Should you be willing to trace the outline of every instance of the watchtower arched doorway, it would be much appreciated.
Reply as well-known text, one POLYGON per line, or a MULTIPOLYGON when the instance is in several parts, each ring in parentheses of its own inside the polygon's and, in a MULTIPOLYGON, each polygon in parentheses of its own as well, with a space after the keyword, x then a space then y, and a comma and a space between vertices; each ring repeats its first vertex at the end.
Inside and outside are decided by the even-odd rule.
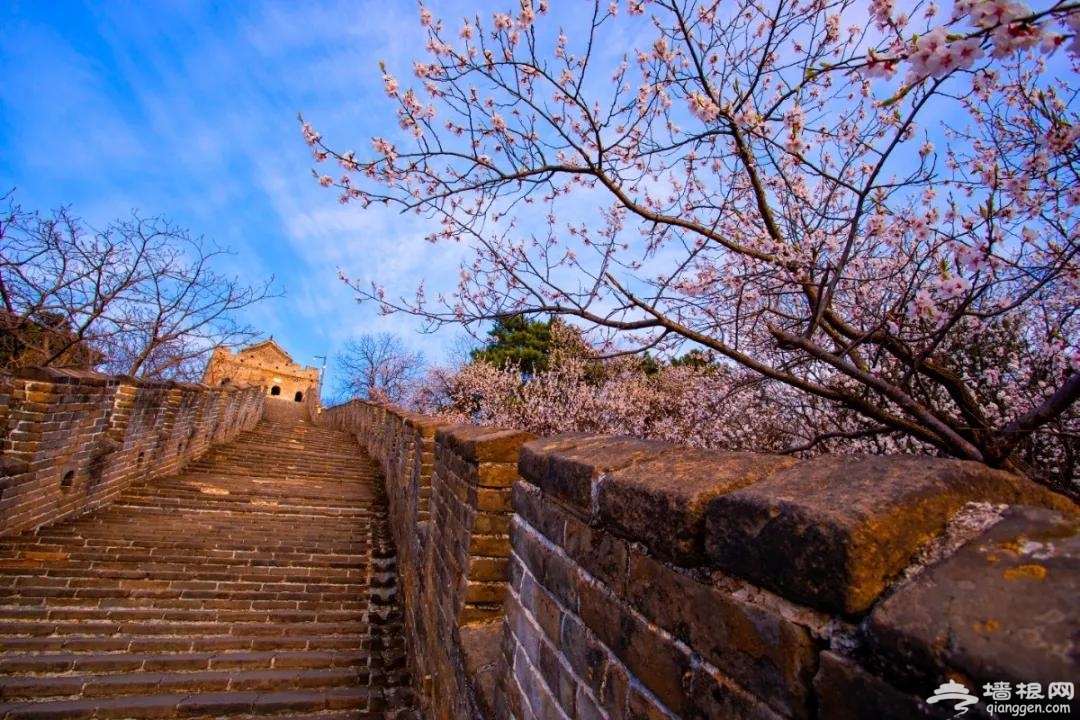
POLYGON ((280 396, 281 392, 281 388, 280 387, 275 385, 271 388, 270 393, 271 396, 280 396))
POLYGON ((294 401, 297 402, 302 402, 303 398, 303 394, 301 391, 297 391, 294 396, 294 401))

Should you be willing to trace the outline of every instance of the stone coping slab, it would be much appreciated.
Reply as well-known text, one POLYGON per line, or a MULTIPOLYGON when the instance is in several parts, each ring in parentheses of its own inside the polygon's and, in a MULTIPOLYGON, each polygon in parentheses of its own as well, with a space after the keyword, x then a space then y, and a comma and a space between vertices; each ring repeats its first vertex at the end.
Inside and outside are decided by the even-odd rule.
POLYGON ((1049 683, 1080 680, 1076 674, 1080 648, 1080 519, 1042 508, 1015 506, 1005 511, 1003 519, 942 562, 931 567, 879 604, 865 625, 867 663, 889 668, 894 677, 902 667, 907 676, 894 678, 928 691, 931 683, 944 676, 964 676, 980 687, 989 682, 1041 683, 1045 695, 1049 683))
POLYGON ((920 545, 941 533, 949 518, 968 501, 1057 505, 1064 508, 1072 503, 1025 479, 972 462, 917 456, 822 456, 779 472, 760 482, 712 500, 706 514, 706 554, 716 565, 794 600, 825 611, 858 614, 868 609, 886 587, 907 565, 920 545))

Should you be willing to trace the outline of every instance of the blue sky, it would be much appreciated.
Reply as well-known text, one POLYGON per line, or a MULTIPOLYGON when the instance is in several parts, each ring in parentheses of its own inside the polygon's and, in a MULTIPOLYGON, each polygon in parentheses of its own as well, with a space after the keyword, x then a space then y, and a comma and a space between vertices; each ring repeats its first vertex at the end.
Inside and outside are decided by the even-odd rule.
MULTIPOLYGON (((23 208, 46 210, 67 204, 90 224, 101 226, 136 209, 144 216, 161 215, 232 250, 231 266, 221 268, 256 284, 272 274, 287 295, 253 309, 245 319, 280 342, 299 363, 317 365, 316 356, 333 356, 349 337, 389 330, 434 362, 443 361, 463 332, 448 329, 435 336, 419 334, 420 323, 402 315, 382 317, 370 305, 356 305, 354 293, 337 278, 339 269, 360 282, 377 279, 392 294, 411 295, 422 278, 429 296, 454 286, 466 244, 431 245, 422 239, 426 229, 416 216, 337 203, 337 190, 320 188, 311 175, 313 160, 299 130, 298 111, 339 151, 352 147, 366 156, 373 135, 395 139, 401 132, 382 84, 380 60, 404 83, 412 82, 412 60, 422 58, 425 39, 414 0, 273 1, 146 0, 3 0, 0 4, 0 78, 0 193, 13 188, 23 208)), ((518 8, 518 0, 432 0, 432 11, 454 28, 466 15, 518 8)), ((617 35, 598 52, 612 62, 641 38, 617 35)), ((573 28, 573 16, 546 19, 549 28, 563 20, 573 28)), ((552 3, 568 14, 575 5, 552 3)))
POLYGON ((315 355, 333 355, 347 338, 367 332, 391 331, 435 361, 453 339, 447 331, 435 336, 417 334, 419 325, 402 316, 379 317, 373 308, 356 305, 352 292, 336 278, 339 267, 355 277, 377 277, 392 287, 413 288, 419 275, 456 277, 457 249, 432 251, 415 220, 392 213, 362 212, 358 207, 338 205, 335 192, 320 188, 309 173, 313 163, 295 117, 300 111, 328 137, 362 148, 394 118, 377 69, 381 59, 405 77, 423 45, 415 4, 406 0, 386 2, 123 2, 8 0, 0 4, 0 77, 0 190, 14 189, 22 208, 46 210, 67 204, 90 224, 101 226, 136 209, 144 216, 161 215, 232 250, 231 267, 220 268, 254 282, 273 274, 287 294, 252 311, 247 320, 281 343, 302 364, 318 365, 315 355))

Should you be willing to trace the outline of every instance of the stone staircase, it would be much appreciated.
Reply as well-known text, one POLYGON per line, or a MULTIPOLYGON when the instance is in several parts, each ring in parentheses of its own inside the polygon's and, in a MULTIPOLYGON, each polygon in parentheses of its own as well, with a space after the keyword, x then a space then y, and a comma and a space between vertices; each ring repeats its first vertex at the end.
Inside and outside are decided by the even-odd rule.
POLYGON ((396 567, 382 490, 374 467, 349 435, 314 427, 300 404, 271 400, 261 424, 231 444, 214 448, 180 475, 132 488, 102 512, 0 540, 0 718, 213 718, 228 717, 351 718, 414 717, 396 589, 396 567))

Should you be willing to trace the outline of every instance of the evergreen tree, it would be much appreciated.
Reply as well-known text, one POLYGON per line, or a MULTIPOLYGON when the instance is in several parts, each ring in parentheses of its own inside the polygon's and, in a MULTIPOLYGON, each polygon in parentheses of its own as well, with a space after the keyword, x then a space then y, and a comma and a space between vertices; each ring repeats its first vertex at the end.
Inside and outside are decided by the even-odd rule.
POLYGON ((495 325, 488 333, 489 340, 485 346, 472 352, 471 356, 474 361, 485 362, 500 368, 510 364, 517 366, 523 374, 530 375, 549 370, 552 347, 552 320, 545 321, 530 319, 523 315, 517 315, 498 319, 495 325))

